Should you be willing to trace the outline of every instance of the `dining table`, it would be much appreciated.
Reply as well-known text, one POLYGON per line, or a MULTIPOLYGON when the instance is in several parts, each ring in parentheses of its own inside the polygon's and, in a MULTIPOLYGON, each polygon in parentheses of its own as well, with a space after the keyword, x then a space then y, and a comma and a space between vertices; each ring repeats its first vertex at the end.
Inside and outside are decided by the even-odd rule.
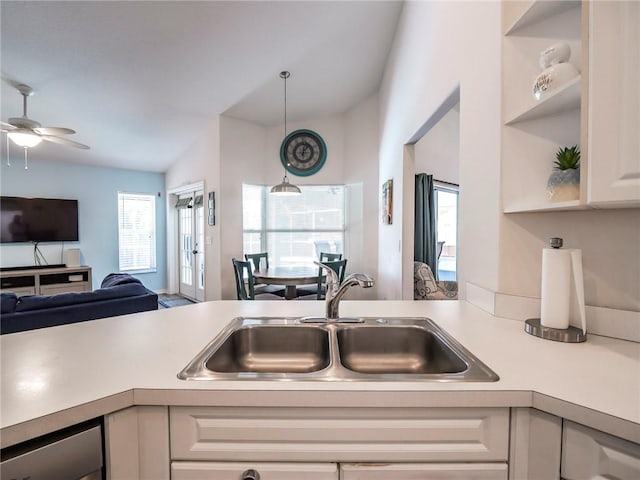
MULTIPOLYGON (((310 265, 303 265, 301 266, 274 266, 257 270, 253 272, 254 279, 256 283, 276 285, 283 285, 285 288, 285 299, 290 300, 297 298, 297 285, 306 285, 317 284, 319 273, 319 267, 310 265)), ((324 281, 324 275, 321 275, 321 281, 324 281)))

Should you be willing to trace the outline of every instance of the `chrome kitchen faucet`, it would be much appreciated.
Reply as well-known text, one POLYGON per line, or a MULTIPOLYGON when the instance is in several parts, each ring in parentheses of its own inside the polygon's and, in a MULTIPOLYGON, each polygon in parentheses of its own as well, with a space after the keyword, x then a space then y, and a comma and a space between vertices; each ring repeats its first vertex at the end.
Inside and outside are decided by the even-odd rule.
POLYGON ((319 262, 315 261, 314 263, 321 267, 326 273, 328 278, 327 282, 326 301, 326 317, 328 322, 339 319, 339 303, 342 297, 351 286, 359 286, 363 288, 369 288, 374 286, 375 281, 373 277, 363 273, 355 273, 351 274, 340 284, 338 275, 333 269, 319 262))

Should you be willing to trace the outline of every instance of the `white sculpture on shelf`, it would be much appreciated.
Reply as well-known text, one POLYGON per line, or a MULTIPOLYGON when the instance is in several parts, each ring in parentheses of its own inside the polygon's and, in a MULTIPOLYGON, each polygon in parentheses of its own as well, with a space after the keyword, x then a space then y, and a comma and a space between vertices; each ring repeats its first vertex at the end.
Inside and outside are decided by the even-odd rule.
POLYGON ((533 95, 536 100, 540 100, 546 94, 580 75, 580 73, 574 65, 568 62, 571 54, 571 50, 569 45, 565 43, 557 43, 542 51, 540 55, 539 63, 543 71, 536 79, 533 86, 533 95))

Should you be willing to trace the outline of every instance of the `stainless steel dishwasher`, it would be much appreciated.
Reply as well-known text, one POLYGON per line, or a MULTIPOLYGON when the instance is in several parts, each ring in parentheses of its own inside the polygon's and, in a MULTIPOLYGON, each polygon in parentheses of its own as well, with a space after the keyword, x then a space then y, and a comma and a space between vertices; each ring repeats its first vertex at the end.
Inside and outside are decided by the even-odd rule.
POLYGON ((101 480, 105 478, 103 454, 102 423, 97 419, 71 427, 13 446, 3 449, 0 456, 0 479, 7 480, 101 480))

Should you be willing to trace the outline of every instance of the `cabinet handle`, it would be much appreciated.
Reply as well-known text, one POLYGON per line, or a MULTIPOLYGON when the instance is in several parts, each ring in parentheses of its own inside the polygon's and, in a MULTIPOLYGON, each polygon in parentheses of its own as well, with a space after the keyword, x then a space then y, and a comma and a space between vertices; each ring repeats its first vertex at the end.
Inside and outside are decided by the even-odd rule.
POLYGON ((256 470, 252 469, 247 469, 242 475, 242 480, 260 480, 260 475, 256 470))

